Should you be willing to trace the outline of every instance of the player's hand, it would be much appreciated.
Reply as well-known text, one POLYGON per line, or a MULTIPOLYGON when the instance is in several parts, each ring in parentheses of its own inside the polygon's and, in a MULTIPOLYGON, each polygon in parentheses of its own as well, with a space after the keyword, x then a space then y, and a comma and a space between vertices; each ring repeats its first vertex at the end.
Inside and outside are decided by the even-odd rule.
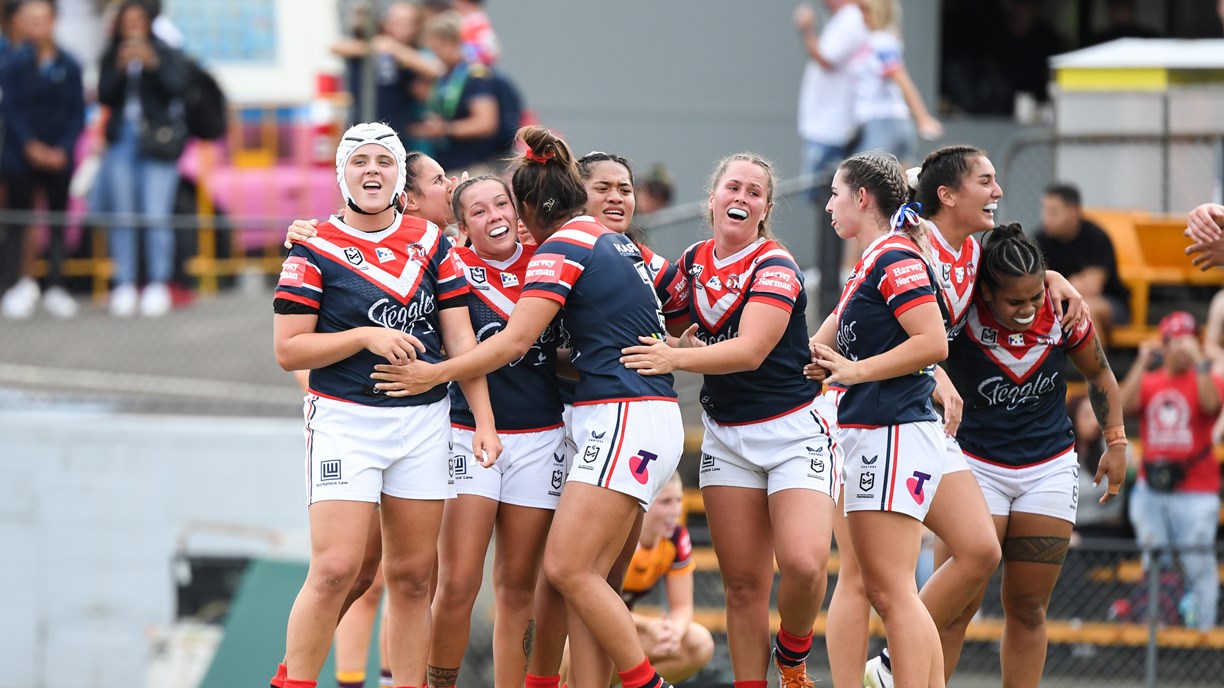
POLYGON ((963 400, 948 378, 942 375, 937 375, 934 395, 943 408, 946 436, 954 437, 961 421, 963 410, 963 400))
POLYGON ((665 340, 642 336, 638 338, 642 345, 623 348, 621 352, 620 362, 628 369, 635 370, 643 375, 658 375, 670 373, 679 367, 678 356, 679 349, 668 345, 665 340))
POLYGON ((1048 288, 1056 317, 1065 330, 1072 330, 1084 320, 1090 317, 1089 309, 1081 293, 1072 286, 1066 278, 1049 282, 1048 288), (1064 300, 1067 304, 1064 310, 1063 304, 1064 300))
POLYGON ((1106 452, 1101 457, 1094 478, 1093 487, 1098 486, 1103 476, 1107 478, 1107 486, 1105 494, 1101 496, 1099 503, 1104 504, 1119 494, 1126 474, 1127 461, 1125 444, 1116 444, 1107 448, 1106 452))
POLYGON ((489 468, 497 461, 503 450, 502 444, 495 428, 487 428, 478 424, 474 434, 472 447, 473 455, 479 462, 482 467, 489 468))
POLYGON ((654 638, 653 650, 650 656, 669 656, 679 650, 682 636, 675 624, 667 617, 662 617, 651 624, 651 631, 654 638))
MULTIPOLYGON (((1192 257, 1191 264, 1205 272, 1215 267, 1224 266, 1224 239, 1218 239, 1209 241, 1195 243, 1185 249, 1185 254, 1192 257)), ((1184 234, 1190 238, 1190 229, 1186 229, 1184 234)))
POLYGON ((289 226, 284 243, 285 248, 290 249, 295 242, 303 242, 318 235, 317 227, 320 222, 316 219, 309 220, 296 220, 289 226))
POLYGON ((398 366, 383 364, 376 365, 371 378, 376 381, 375 388, 391 397, 404 397, 423 393, 435 387, 440 383, 436 365, 418 360, 406 365, 398 366))
POLYGON ((416 360, 417 351, 424 353, 425 347, 421 341, 413 335, 394 329, 382 327, 364 327, 361 333, 361 340, 364 348, 379 356, 384 357, 391 365, 404 365, 416 360))
POLYGON ((826 344, 816 343, 812 345, 813 357, 813 363, 830 371, 824 381, 829 384, 838 383, 848 386, 856 384, 862 381, 858 362, 845 358, 826 344))
POLYGON ((676 348, 698 348, 707 346, 707 344, 695 335, 698 328, 698 324, 694 323, 687 328, 675 341, 676 348))
POLYGON ((1224 227, 1224 206, 1213 203, 1207 203, 1197 207, 1189 213, 1185 235, 1196 243, 1207 243, 1215 241, 1224 235, 1221 228, 1224 227))
POLYGON ((804 3, 797 6, 794 12, 793 17, 795 25, 800 31, 805 32, 811 31, 815 25, 816 17, 815 12, 809 4, 804 3))
POLYGON ((939 120, 931 116, 927 116, 917 123, 917 130, 920 138, 927 141, 937 140, 943 136, 944 130, 943 126, 939 120))

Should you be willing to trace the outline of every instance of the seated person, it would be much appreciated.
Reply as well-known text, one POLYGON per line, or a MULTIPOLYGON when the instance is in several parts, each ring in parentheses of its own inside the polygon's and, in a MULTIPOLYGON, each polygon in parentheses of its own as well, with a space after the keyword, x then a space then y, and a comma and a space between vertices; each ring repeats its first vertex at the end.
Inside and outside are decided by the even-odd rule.
POLYGON ((680 523, 683 489, 679 474, 675 473, 644 517, 638 546, 625 576, 623 595, 631 611, 636 602, 652 591, 662 578, 666 581, 667 613, 662 617, 633 613, 641 643, 650 661, 663 678, 671 684, 677 684, 694 675, 710 661, 715 646, 710 631, 692 621, 694 605, 694 564, 688 530, 680 523))
POLYGON ((1107 338, 1112 327, 1129 323, 1129 291, 1119 279, 1116 257, 1112 242, 1105 230, 1083 217, 1079 190, 1070 184, 1055 184, 1045 190, 1042 200, 1042 227, 1035 238, 1045 258, 1048 268, 1064 275, 1081 294, 1088 305, 1095 324, 1107 338))

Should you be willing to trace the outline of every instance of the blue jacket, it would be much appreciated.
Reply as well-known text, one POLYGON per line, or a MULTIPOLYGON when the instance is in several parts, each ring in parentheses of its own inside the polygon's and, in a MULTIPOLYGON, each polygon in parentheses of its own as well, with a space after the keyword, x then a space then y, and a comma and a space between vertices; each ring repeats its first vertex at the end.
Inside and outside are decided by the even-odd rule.
POLYGON ((66 150, 70 163, 64 173, 69 175, 73 167, 72 160, 76 142, 84 127, 84 104, 81 66, 73 57, 59 49, 53 61, 40 66, 35 50, 27 44, 12 53, 0 76, 3 92, 0 108, 3 112, 4 146, 0 158, 0 168, 5 176, 28 174, 32 169, 24 153, 27 142, 34 140, 66 150))

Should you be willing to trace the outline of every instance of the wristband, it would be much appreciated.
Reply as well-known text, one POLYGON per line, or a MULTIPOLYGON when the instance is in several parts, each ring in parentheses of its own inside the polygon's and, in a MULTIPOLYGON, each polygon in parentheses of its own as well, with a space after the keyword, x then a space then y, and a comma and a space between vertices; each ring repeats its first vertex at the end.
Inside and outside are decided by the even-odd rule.
POLYGON ((1107 447, 1111 447, 1117 445, 1126 445, 1128 442, 1125 432, 1124 426, 1114 426, 1104 430, 1104 437, 1107 447))

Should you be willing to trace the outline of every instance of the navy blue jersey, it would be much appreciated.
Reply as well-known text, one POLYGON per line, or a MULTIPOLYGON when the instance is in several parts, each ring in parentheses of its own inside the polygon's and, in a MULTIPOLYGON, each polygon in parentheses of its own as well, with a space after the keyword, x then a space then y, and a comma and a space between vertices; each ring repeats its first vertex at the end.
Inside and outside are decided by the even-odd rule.
POLYGON ((980 297, 976 297, 967 315, 965 327, 952 342, 946 367, 952 381, 964 399, 963 418, 956 437, 966 454, 991 463, 1014 467, 1033 465, 1061 455, 1075 443, 1067 411, 1064 373, 1068 353, 1079 351, 1093 341, 1093 326, 1087 318, 1072 331, 1063 330, 1054 312, 1049 294, 1029 330, 1017 333, 1000 324, 980 297))
MULTIPOLYGON (((318 226, 318 236, 294 245, 283 265, 273 304, 278 313, 317 313, 316 332, 339 332, 366 326, 388 327, 416 336, 427 349, 418 357, 431 363, 443 360, 437 312, 441 308, 466 305, 467 288, 448 256, 451 245, 436 225, 415 217, 399 216, 389 228, 376 232, 363 232, 348 226, 335 217, 318 226)), ((418 395, 398 398, 375 392, 371 378, 375 364, 388 361, 364 349, 350 357, 309 373, 310 391, 319 396, 371 406, 408 406, 430 404, 446 397, 445 384, 418 395)))
POLYGON ((802 368, 810 359, 805 315, 806 297, 801 273, 792 256, 774 240, 759 239, 734 255, 719 260, 714 253, 714 240, 710 239, 690 246, 679 260, 680 272, 688 278, 681 305, 687 307, 688 318, 698 325, 697 335, 704 343, 713 344, 738 337, 743 310, 748 303, 762 303, 782 309, 789 314, 789 323, 781 338, 756 370, 704 376, 701 398, 703 408, 713 421, 725 425, 759 422, 782 415, 810 403, 820 391, 820 385, 803 377, 802 368))
MULTIPOLYGON (((865 251, 845 286, 835 313, 837 317, 837 344, 840 354, 852 360, 861 360, 889 351, 908 339, 908 335, 897 319, 901 314, 918 305, 937 302, 934 277, 916 245, 904 235, 893 233, 880 238, 865 251)), ((935 385, 933 365, 910 374, 887 380, 850 385, 838 406, 838 424, 844 427, 877 427, 937 419, 930 399, 935 385)))
MULTIPOLYGON (((561 426, 562 405, 556 382, 556 357, 560 326, 555 321, 538 339, 524 356, 485 376, 498 432, 533 432, 561 426)), ((503 262, 484 260, 471 248, 457 247, 450 252, 458 274, 466 280, 469 290, 467 299, 470 318, 477 340, 484 341, 503 330, 518 300, 535 247, 519 245, 514 256, 503 262)), ((476 429, 473 414, 457 383, 451 383, 451 424, 470 429, 476 429)))
MULTIPOLYGON (((638 247, 642 255, 647 271, 651 275, 657 297, 663 309, 667 322, 671 322, 677 318, 682 319, 688 314, 682 301, 686 281, 676 265, 657 255, 648 246, 640 245, 638 247)), ((558 384, 563 402, 569 404, 574 403, 576 391, 576 381, 564 378, 559 378, 558 384)), ((560 348, 568 348, 569 336, 563 325, 562 337, 564 342, 560 348)))
POLYGON ((639 344, 638 336, 665 338, 661 308, 653 286, 653 279, 637 246, 625 236, 607 229, 589 216, 582 216, 569 221, 538 247, 528 269, 522 296, 549 298, 561 304, 572 349, 571 362, 580 374, 574 404, 657 399, 676 400, 671 375, 644 376, 626 368, 619 361, 621 348, 639 344))

